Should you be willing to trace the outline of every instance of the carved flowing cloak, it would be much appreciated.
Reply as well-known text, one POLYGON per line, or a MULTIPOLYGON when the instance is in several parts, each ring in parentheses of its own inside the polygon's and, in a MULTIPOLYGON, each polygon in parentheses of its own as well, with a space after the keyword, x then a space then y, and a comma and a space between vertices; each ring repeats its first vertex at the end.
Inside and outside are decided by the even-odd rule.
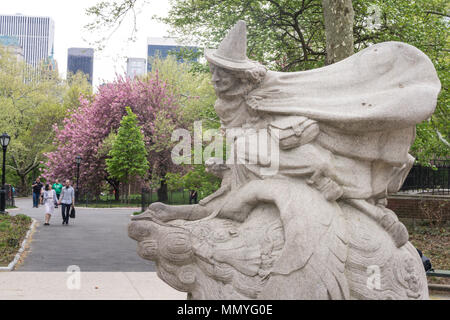
POLYGON ((289 73, 273 72, 269 71, 261 86, 249 94, 247 101, 248 105, 259 112, 281 115, 300 115, 319 121, 321 132, 318 137, 319 144, 335 153, 365 160, 383 160, 397 167, 408 161, 408 151, 415 137, 415 125, 430 117, 434 111, 438 94, 440 90, 440 83, 433 65, 429 58, 418 49, 410 45, 398 42, 386 42, 371 46, 338 63, 314 70, 289 73))

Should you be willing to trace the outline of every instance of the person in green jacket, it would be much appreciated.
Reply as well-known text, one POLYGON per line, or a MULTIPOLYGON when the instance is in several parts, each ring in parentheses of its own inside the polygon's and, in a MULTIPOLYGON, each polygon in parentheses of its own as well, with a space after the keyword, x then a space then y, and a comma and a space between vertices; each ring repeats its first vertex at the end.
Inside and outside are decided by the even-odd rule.
MULTIPOLYGON (((61 193, 63 185, 60 182, 59 184, 59 179, 56 179, 54 184, 52 185, 52 189, 55 190, 58 201, 59 200, 61 193)), ((55 208, 58 208, 58 204, 56 202, 55 204, 55 208)))

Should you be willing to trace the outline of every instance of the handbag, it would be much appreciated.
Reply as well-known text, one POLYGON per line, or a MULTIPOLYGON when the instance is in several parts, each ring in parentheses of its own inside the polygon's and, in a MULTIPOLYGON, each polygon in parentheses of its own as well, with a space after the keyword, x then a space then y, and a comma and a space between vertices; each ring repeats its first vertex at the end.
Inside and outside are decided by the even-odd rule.
POLYGON ((69 217, 73 219, 75 218, 75 209, 73 205, 70 210, 69 217))

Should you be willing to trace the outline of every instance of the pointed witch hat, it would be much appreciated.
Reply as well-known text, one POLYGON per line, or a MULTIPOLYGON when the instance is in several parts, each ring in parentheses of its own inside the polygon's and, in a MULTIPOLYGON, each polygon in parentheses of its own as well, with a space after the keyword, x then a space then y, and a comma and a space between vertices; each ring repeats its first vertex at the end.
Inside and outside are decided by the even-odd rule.
POLYGON ((248 59, 246 55, 247 42, 246 27, 245 21, 239 20, 229 32, 227 36, 221 42, 218 49, 205 49, 205 56, 208 61, 220 67, 232 70, 242 70, 255 67, 256 63, 248 59))

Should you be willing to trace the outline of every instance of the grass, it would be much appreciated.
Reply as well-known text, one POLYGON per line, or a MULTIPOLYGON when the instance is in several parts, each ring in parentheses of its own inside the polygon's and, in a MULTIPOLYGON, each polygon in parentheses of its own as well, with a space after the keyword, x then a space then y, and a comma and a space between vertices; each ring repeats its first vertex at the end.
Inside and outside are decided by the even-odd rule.
MULTIPOLYGON (((407 225, 408 230, 410 235, 409 240, 415 247, 421 250, 423 254, 431 260, 433 269, 450 270, 450 233, 449 228, 444 226, 440 227, 427 225, 426 223, 422 223, 422 225, 416 225, 415 227, 411 225, 407 225)), ((450 285, 450 278, 432 277, 428 277, 429 283, 450 285)))
POLYGON ((6 266, 13 260, 15 255, 20 248, 22 242, 30 226, 32 221, 30 217, 21 214, 14 216, 4 215, 0 215, 0 266, 6 266))

